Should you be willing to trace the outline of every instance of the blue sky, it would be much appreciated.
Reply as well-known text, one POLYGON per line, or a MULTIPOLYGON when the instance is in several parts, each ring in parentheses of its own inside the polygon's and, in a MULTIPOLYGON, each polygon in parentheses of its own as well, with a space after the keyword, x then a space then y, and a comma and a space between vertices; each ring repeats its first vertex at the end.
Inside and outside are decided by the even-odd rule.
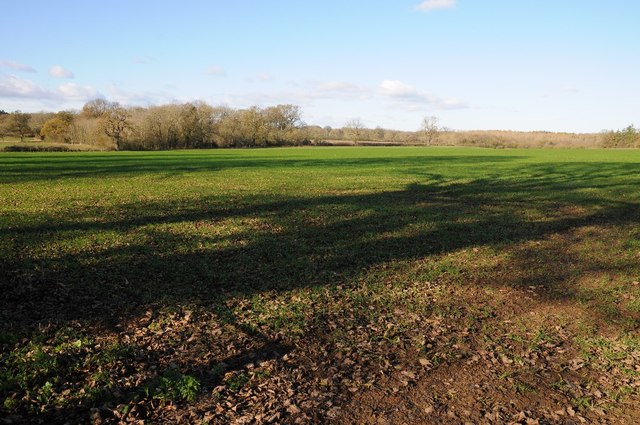
POLYGON ((198 100, 235 107, 289 103, 301 105, 306 123, 341 126, 349 119, 360 118, 367 126, 417 130, 423 116, 436 115, 442 125, 456 129, 500 129, 593 132, 640 123, 640 2, 633 0, 408 0, 385 1, 323 0, 145 1, 46 1, 25 0, 4 2, 0 16, 0 109, 28 111, 78 109, 89 99, 103 97, 131 106, 198 100))

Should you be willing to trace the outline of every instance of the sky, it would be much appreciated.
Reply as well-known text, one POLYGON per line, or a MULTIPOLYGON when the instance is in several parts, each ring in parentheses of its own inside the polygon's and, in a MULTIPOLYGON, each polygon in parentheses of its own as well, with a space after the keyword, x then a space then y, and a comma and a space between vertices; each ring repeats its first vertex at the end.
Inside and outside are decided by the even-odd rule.
POLYGON ((238 108, 289 103, 301 106, 305 123, 338 127, 357 117, 367 126, 417 131, 424 116, 438 116, 440 125, 457 130, 485 129, 596 132, 640 123, 640 0, 322 0, 241 0, 121 1, 22 0, 4 2, 0 16, 0 110, 29 112, 80 109, 85 102, 99 97, 131 106, 199 101, 238 108))

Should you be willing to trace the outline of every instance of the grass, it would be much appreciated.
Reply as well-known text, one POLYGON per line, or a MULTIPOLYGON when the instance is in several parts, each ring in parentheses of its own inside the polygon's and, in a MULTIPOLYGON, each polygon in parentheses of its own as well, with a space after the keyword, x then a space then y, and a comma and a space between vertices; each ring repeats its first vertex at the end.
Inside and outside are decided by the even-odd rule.
MULTIPOLYGON (((260 385, 274 385, 274 395, 319 391, 335 404, 347 405, 358 388, 371 388, 383 370, 387 377, 424 357, 437 369, 478 357, 495 366, 495 389, 516 367, 553 369, 546 380, 515 382, 517 393, 525 398, 552 389, 586 414, 600 400, 569 385, 557 386, 558 376, 576 353, 586 364, 576 372, 586 382, 605 375, 613 387, 616 375, 624 376, 627 390, 607 402, 638 409, 634 362, 639 356, 640 204, 640 152, 629 150, 491 150, 464 148, 387 148, 368 147, 150 152, 0 153, 0 342, 3 346, 0 373, 4 413, 55 422, 66 414, 86 419, 96 407, 113 404, 113 421, 123 413, 162 422, 161 413, 145 407, 157 400, 177 406, 241 406, 236 410, 220 407, 216 423, 276 402, 240 402, 260 385), (285 389, 284 375, 298 386, 285 389)), ((330 408, 309 405, 307 409, 289 408, 291 416, 330 408)))
POLYGON ((80 144, 76 144, 49 142, 27 138, 22 142, 20 138, 10 137, 5 137, 4 139, 0 139, 0 152, 4 151, 9 152, 42 152, 95 151, 102 151, 106 150, 104 147, 80 144))
POLYGON ((200 384, 198 380, 192 376, 184 375, 177 370, 168 369, 163 375, 155 379, 144 387, 144 392, 146 396, 161 400, 181 400, 194 401, 200 390, 200 384))

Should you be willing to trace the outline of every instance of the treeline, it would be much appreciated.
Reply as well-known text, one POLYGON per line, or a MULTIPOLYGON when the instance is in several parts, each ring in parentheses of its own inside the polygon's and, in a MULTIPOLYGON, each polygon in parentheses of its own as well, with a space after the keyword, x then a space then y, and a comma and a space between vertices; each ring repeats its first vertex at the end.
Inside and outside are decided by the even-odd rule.
POLYGON ((606 132, 603 136, 602 145, 603 147, 618 148, 624 148, 629 147, 640 148, 640 131, 632 125, 630 125, 622 130, 606 132))
POLYGON ((10 136, 18 137, 22 140, 33 139, 62 144, 89 146, 102 149, 153 150, 198 148, 251 147, 339 144, 378 144, 460 146, 471 146, 501 148, 530 147, 640 147, 640 132, 631 125, 623 130, 587 134, 536 132, 490 131, 452 131, 438 126, 436 117, 424 117, 419 131, 402 131, 380 128, 367 128, 359 119, 349 120, 342 128, 322 127, 303 123, 299 106, 287 104, 261 108, 256 106, 244 109, 236 109, 225 106, 213 106, 200 102, 143 107, 127 107, 102 99, 86 102, 81 111, 63 111, 56 113, 23 113, 19 111, 10 113, 0 110, 0 139, 10 136))
POLYGON ((98 146, 104 148, 135 150, 151 150, 224 147, 257 147, 335 143, 385 142, 397 144, 421 143, 421 133, 380 128, 368 129, 358 119, 347 122, 343 128, 324 127, 306 124, 302 120, 299 106, 287 104, 262 108, 255 106, 244 109, 236 109, 225 106, 212 106, 202 102, 142 107, 127 107, 102 99, 96 99, 86 103, 80 112, 64 111, 56 113, 37 113, 27 114, 19 111, 0 116, 0 137, 12 136, 37 139, 55 143, 98 146))
POLYGON ((280 105, 264 108, 233 109, 225 106, 213 107, 203 102, 154 106, 147 108, 125 108, 117 103, 96 99, 86 103, 80 112, 69 112, 26 114, 19 111, 2 117, 0 136, 12 135, 21 137, 36 137, 49 142, 106 146, 110 145, 115 149, 147 150, 196 148, 273 146, 301 144, 308 140, 300 115, 300 107, 293 105, 280 105))

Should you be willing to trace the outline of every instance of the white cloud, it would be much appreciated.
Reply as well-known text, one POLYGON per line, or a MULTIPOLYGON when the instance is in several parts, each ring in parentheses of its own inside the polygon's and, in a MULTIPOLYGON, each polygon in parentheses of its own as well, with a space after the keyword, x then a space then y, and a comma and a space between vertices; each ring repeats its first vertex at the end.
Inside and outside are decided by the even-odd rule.
POLYGON ((125 105, 141 105, 145 106, 150 105, 157 105, 166 103, 179 102, 184 99, 177 99, 168 92, 129 91, 115 84, 108 87, 108 98, 125 105))
POLYGON ((414 97, 419 96, 417 89, 414 87, 397 80, 384 80, 380 85, 383 94, 392 97, 410 98, 414 97))
POLYGON ((58 65, 53 65, 49 70, 49 75, 50 75, 57 78, 74 78, 74 73, 58 65))
POLYGON ((82 86, 72 83, 63 84, 52 90, 41 87, 31 81, 17 77, 13 75, 10 75, 0 79, 0 97, 14 99, 32 99, 40 101, 56 102, 60 103, 78 101, 83 101, 102 96, 98 90, 90 86, 82 86))
POLYGON ((253 76, 247 77, 246 80, 248 82, 270 82, 275 80, 275 78, 272 74, 268 73, 260 73, 253 76))
POLYGON ((0 60, 0 67, 4 67, 24 72, 36 72, 36 70, 32 67, 28 65, 20 63, 14 61, 4 60, 0 60))
POLYGON ((66 83, 61 85, 56 89, 57 93, 61 95, 64 99, 69 100, 87 100, 102 96, 101 95, 98 90, 93 87, 89 86, 82 86, 77 84, 71 83, 66 83))
POLYGON ((0 80, 0 97, 13 98, 37 98, 48 97, 48 93, 30 80, 23 79, 13 75, 8 75, 0 80))
POLYGON ((342 81, 329 81, 325 82, 315 81, 309 81, 308 84, 313 90, 311 94, 312 97, 321 98, 357 98, 364 99, 370 97, 371 93, 371 89, 355 84, 342 81))
POLYGON ((434 109, 464 109, 468 107, 464 101, 451 97, 444 98, 428 93, 421 92, 413 86, 397 80, 383 80, 380 85, 380 91, 382 95, 392 99, 403 105, 405 109, 413 111, 428 107, 434 109))
POLYGON ((206 69, 204 73, 207 75, 218 76, 224 76, 226 75, 226 71, 220 66, 215 65, 217 66, 212 66, 206 69))
POLYGON ((267 73, 262 73, 258 75, 257 74, 256 79, 262 82, 267 82, 272 81, 276 78, 271 74, 267 73))
POLYGON ((316 100, 330 100, 334 99, 349 100, 362 100, 370 98, 376 92, 370 88, 343 81, 319 81, 314 80, 304 82, 290 81, 286 83, 292 89, 269 92, 256 92, 241 94, 226 93, 222 95, 228 105, 243 107, 253 105, 268 105, 280 103, 291 103, 303 106, 308 106, 313 105, 316 100))
POLYGON ((439 9, 443 9, 452 8, 456 6, 457 0, 426 0, 416 5, 414 9, 426 12, 439 9))
POLYGON ((312 108, 320 102, 343 101, 353 102, 374 101, 385 101, 396 110, 411 111, 464 109, 468 107, 465 102, 453 97, 442 97, 422 91, 413 86, 398 80, 387 79, 381 82, 378 87, 360 85, 346 81, 322 81, 318 80, 304 81, 288 81, 286 89, 263 90, 240 93, 226 92, 217 93, 214 98, 208 99, 214 103, 222 102, 234 107, 246 107, 254 105, 265 106, 283 103, 290 103, 299 105, 306 108, 312 108))
POLYGON ((439 99, 440 109, 465 109, 469 108, 469 106, 465 101, 458 99, 454 97, 448 97, 443 99, 439 99))
POLYGON ((303 91, 279 91, 277 92, 253 92, 240 94, 226 93, 217 96, 216 103, 221 98, 223 104, 235 107, 247 107, 255 105, 262 106, 286 103, 291 103, 299 105, 310 105, 314 99, 311 94, 303 91))

